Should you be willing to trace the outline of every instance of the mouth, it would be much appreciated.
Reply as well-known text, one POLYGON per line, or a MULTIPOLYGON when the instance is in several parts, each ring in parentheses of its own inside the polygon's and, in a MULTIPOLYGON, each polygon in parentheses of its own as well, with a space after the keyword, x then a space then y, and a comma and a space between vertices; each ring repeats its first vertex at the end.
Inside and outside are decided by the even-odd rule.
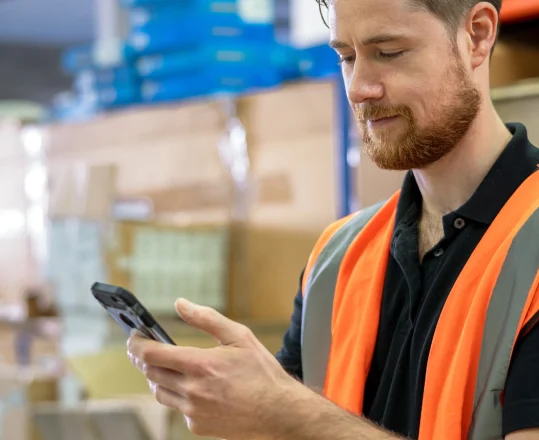
POLYGON ((373 129, 381 127, 386 125, 395 121, 398 117, 397 115, 393 116, 374 119, 368 119, 367 122, 369 129, 373 129))

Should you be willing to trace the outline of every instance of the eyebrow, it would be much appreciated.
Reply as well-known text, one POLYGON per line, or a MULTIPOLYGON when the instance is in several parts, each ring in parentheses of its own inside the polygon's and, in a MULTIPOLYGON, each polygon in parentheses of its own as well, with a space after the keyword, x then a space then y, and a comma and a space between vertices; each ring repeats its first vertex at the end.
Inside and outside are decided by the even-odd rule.
MULTIPOLYGON (((397 41, 401 40, 405 37, 401 35, 385 34, 381 34, 383 35, 378 35, 367 39, 362 41, 361 44, 363 46, 367 46, 371 45, 397 41)), ((336 40, 332 40, 329 42, 329 46, 335 49, 350 48, 350 45, 342 41, 336 40)))

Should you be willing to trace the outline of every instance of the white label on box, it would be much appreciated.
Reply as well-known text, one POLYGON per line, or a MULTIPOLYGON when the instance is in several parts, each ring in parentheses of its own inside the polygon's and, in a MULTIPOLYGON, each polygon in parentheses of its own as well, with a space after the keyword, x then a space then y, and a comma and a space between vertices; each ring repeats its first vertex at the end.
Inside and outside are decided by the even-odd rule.
POLYGON ((274 5, 273 0, 238 0, 238 12, 241 19, 245 22, 251 24, 257 24, 272 23, 274 19, 274 5))
POLYGON ((122 264, 130 272, 133 290, 146 306, 153 312, 163 312, 170 313, 173 308, 175 300, 180 296, 202 304, 219 309, 225 308, 226 290, 225 283, 227 266, 225 262, 227 253, 226 231, 211 232, 203 231, 189 233, 183 229, 162 231, 142 226, 135 234, 132 253, 122 264))

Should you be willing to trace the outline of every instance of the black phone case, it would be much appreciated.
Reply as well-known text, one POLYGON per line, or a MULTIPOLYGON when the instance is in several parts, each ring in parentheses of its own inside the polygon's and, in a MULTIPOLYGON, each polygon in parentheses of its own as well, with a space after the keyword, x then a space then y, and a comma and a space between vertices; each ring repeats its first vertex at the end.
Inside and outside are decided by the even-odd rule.
POLYGON ((91 286, 91 291, 96 300, 102 305, 109 314, 121 327, 128 336, 134 328, 139 331, 149 338, 164 343, 175 345, 175 343, 142 304, 133 294, 122 287, 96 282, 91 286))

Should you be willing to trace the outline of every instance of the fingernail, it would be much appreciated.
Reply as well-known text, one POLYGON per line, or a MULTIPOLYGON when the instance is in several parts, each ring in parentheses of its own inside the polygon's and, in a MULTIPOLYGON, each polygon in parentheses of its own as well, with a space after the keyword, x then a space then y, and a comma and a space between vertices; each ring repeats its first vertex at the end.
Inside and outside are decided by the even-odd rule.
POLYGON ((196 306, 191 302, 183 298, 181 298, 177 300, 176 304, 181 308, 183 312, 190 313, 194 310, 196 306))

